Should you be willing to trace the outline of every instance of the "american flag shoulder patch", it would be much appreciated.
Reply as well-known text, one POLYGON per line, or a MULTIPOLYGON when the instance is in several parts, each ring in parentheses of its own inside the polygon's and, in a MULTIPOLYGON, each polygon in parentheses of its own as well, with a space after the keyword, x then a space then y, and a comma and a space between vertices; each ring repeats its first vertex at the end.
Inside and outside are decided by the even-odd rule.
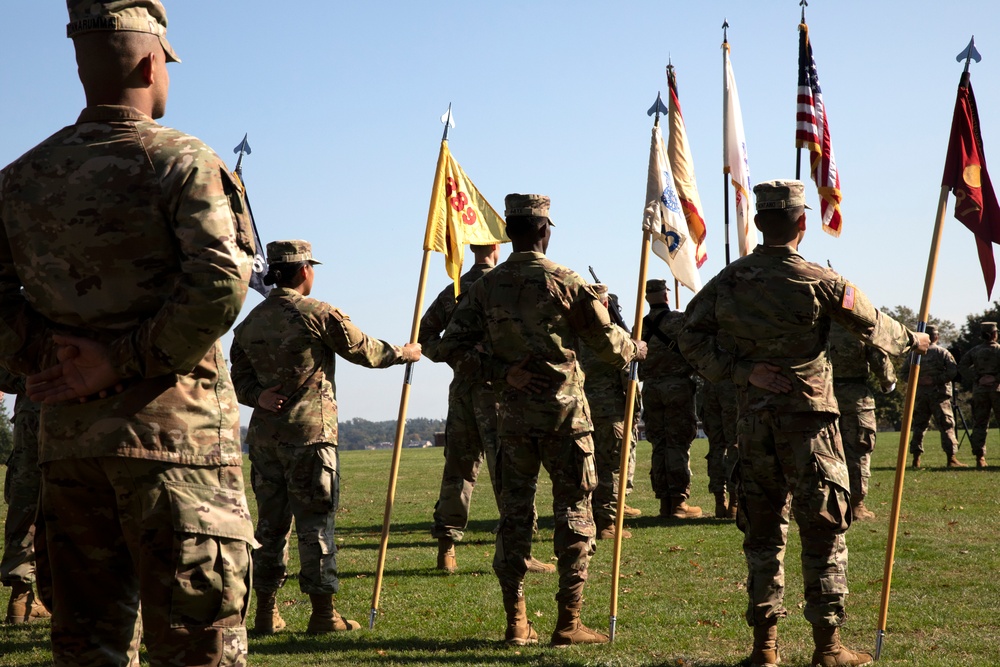
POLYGON ((842 308, 846 310, 853 310, 855 305, 855 289, 853 285, 848 284, 845 286, 844 295, 842 301, 842 308))

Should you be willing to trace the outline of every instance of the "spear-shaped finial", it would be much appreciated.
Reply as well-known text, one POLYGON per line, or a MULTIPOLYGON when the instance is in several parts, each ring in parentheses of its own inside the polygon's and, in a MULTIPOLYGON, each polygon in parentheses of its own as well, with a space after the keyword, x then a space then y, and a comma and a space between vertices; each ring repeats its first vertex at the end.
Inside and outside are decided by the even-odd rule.
POLYGON ((805 9, 808 5, 808 0, 800 0, 799 4, 802 8, 801 13, 801 17, 800 22, 804 24, 805 22, 805 9))
POLYGON ((968 73, 970 64, 970 60, 974 60, 978 63, 982 58, 975 46, 974 41, 974 35, 973 35, 967 47, 962 52, 957 55, 956 60, 959 62, 965 61, 964 72, 962 73, 968 73))
POLYGON ((448 138, 449 129, 455 127, 455 123, 452 114, 452 105, 450 102, 446 113, 441 116, 440 120, 445 126, 442 137, 442 141, 446 141, 448 138))
POLYGON ((647 110, 647 115, 652 117, 655 113, 654 123, 658 125, 660 114, 666 114, 670 112, 665 104, 662 101, 660 92, 658 92, 656 100, 652 106, 647 110))
POLYGON ((247 139, 248 135, 246 132, 244 137, 238 146, 234 148, 233 152, 239 155, 237 163, 233 171, 242 179, 242 169, 241 165, 244 154, 249 155, 252 151, 247 139))
POLYGON ((724 32, 724 37, 723 42, 724 44, 728 43, 727 37, 727 33, 729 26, 727 19, 724 18, 724 23, 722 24, 722 28, 724 32))

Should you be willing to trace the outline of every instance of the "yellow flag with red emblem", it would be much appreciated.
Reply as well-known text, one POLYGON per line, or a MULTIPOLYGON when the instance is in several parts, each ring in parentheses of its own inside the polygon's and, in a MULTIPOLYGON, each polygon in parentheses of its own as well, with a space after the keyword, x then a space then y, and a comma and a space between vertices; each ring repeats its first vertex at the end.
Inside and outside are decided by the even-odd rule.
POLYGON ((505 232, 505 221, 478 190, 451 154, 446 140, 442 140, 430 203, 423 249, 444 253, 448 275, 453 279, 457 296, 464 258, 464 246, 469 244, 488 245, 510 241, 505 232))

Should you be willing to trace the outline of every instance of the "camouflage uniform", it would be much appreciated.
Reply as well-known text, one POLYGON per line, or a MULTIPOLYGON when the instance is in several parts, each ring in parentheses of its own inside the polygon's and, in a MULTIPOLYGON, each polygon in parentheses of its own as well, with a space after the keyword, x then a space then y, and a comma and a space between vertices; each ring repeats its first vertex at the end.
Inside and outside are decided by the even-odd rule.
MULTIPOLYGON (((736 386, 727 378, 717 382, 704 381, 700 389, 700 397, 698 413, 709 444, 707 456, 708 491, 716 495, 727 493, 732 475, 738 461, 738 452, 736 432, 738 417, 736 386)), ((731 497, 730 503, 734 503, 735 497, 731 497)))
POLYGON ((8 506, 4 530, 4 544, 3 557, 0 563, 0 581, 6 586, 12 586, 16 583, 33 584, 36 578, 35 551, 34 547, 35 521, 41 482, 41 472, 38 466, 38 425, 40 405, 29 400, 24 393, 24 380, 0 370, 0 385, 6 393, 17 393, 13 421, 13 435, 14 449, 8 461, 4 489, 4 501, 8 506))
MULTIPOLYGON (((151 664, 242 664, 246 656, 245 605, 248 598, 252 526, 243 490, 236 399, 217 339, 232 325, 245 299, 254 244, 242 192, 219 157, 199 140, 158 124, 135 108, 119 106, 94 106, 84 109, 76 123, 62 129, 0 172, 0 364, 17 373, 31 374, 52 364, 51 332, 72 333, 105 344, 125 389, 107 398, 42 406, 40 420, 41 505, 52 577, 52 646, 55 665, 126 664, 140 603, 146 644, 151 664)), ((144 2, 140 13, 163 19, 139 22, 149 28, 166 26, 159 2, 144 2)), ((106 11, 108 6, 86 2, 79 11, 106 11)), ((80 25, 120 25, 85 17, 80 25)))
MULTIPOLYGON (((445 462, 438 499, 433 512, 434 522, 431 532, 433 537, 461 541, 468 523, 471 498, 484 458, 487 465, 491 486, 498 509, 500 504, 495 482, 497 409, 496 398, 491 384, 483 381, 477 374, 467 375, 456 371, 449 387, 449 399, 446 426, 445 462)), ((437 345, 455 309, 456 301, 453 284, 449 284, 436 298, 421 319, 418 340, 425 355, 433 361, 438 361, 437 345)), ((493 269, 491 265, 483 263, 474 265, 460 280, 461 293, 466 293, 474 282, 493 269)))
POLYGON ((973 431, 970 437, 973 453, 979 459, 985 459, 987 435, 991 413, 1000 419, 1000 343, 987 341, 974 347, 963 355, 959 364, 959 369, 965 381, 973 386, 971 403, 973 426, 973 431), (996 379, 990 384, 981 384, 979 380, 985 376, 991 376, 996 379))
POLYGON ((839 425, 849 476, 852 505, 858 506, 867 495, 870 472, 870 456, 874 449, 876 440, 875 399, 868 386, 869 372, 874 373, 884 391, 895 385, 896 375, 890 359, 884 352, 866 345, 839 324, 834 323, 830 332, 829 358, 833 369, 834 392, 840 412, 839 425))
MULTIPOLYGON (((598 484, 592 495, 592 508, 598 532, 616 525, 621 457, 621 448, 624 436, 624 419, 626 406, 628 371, 617 364, 609 364, 601 360, 589 347, 581 346, 578 350, 579 360, 585 374, 585 390, 594 426, 593 436, 598 484)), ((632 444, 636 439, 636 427, 634 419, 632 444)))
MULTIPOLYGON (((921 357, 919 379, 914 401, 909 451, 916 456, 923 453, 923 437, 933 416, 940 432, 942 449, 949 458, 957 455, 958 445, 955 429, 956 425, 952 404, 952 381, 958 376, 958 367, 952 354, 946 349, 936 344, 932 344, 926 353, 921 357)), ((910 364, 910 356, 906 356, 899 373, 904 378, 909 376, 910 364)))
POLYGON ((849 478, 837 423, 838 414, 827 347, 832 318, 865 341, 896 355, 910 348, 913 334, 873 307, 865 296, 833 271, 807 262, 788 246, 757 246, 753 253, 727 266, 694 297, 687 308, 686 326, 677 340, 687 359, 709 380, 733 379, 739 391, 739 512, 736 521, 745 534, 744 547, 749 572, 747 622, 752 626, 766 626, 785 616, 783 564, 790 506, 800 530, 806 619, 816 627, 840 626, 844 620, 847 589, 847 550, 844 535, 850 524, 849 478), (789 393, 771 393, 747 383, 756 362, 778 365, 793 387, 789 393), (720 334, 732 342, 732 353, 717 344, 720 334))
MULTIPOLYGON (((261 594, 277 592, 286 579, 288 540, 294 516, 301 562, 300 589, 308 595, 334 594, 339 590, 336 561, 335 516, 339 501, 339 467, 337 446, 336 355, 367 368, 383 368, 404 362, 398 347, 366 336, 342 311, 316 299, 308 298, 293 289, 277 287, 236 326, 231 351, 233 380, 239 402, 254 408, 247 436, 252 467, 252 484, 258 503, 257 539, 261 546, 253 556, 254 588, 261 594), (280 393, 288 398, 278 413, 257 406, 262 391, 280 384, 280 393)), ((271 243, 268 248, 268 262, 274 262, 271 243)))
POLYGON ((642 396, 647 439, 652 443, 652 455, 650 475, 655 496, 660 499, 681 498, 686 499, 690 497, 691 472, 689 462, 691 444, 697 433, 697 419, 695 409, 696 385, 692 377, 694 370, 682 355, 677 346, 677 337, 685 318, 682 312, 673 311, 665 304, 653 304, 643 321, 642 336, 649 346, 647 358, 640 364, 640 378, 643 382, 642 396))
POLYGON ((624 365, 636 355, 636 346, 621 329, 614 327, 594 291, 578 274, 547 259, 541 252, 513 252, 507 260, 474 284, 456 311, 442 339, 437 355, 452 363, 481 343, 493 356, 482 358, 484 378, 493 381, 499 404, 498 436, 501 453, 501 521, 493 567, 500 581, 505 601, 521 597, 523 578, 530 558, 535 491, 539 468, 543 464, 552 479, 555 553, 558 559, 559 591, 555 598, 563 605, 579 604, 587 574, 587 566, 595 548, 595 528, 590 506, 591 493, 597 484, 590 412, 584 389, 584 376, 573 347, 578 339, 591 346, 606 363, 624 365), (550 384, 538 394, 515 389, 506 384, 507 370, 527 358, 526 370, 543 375, 550 384))

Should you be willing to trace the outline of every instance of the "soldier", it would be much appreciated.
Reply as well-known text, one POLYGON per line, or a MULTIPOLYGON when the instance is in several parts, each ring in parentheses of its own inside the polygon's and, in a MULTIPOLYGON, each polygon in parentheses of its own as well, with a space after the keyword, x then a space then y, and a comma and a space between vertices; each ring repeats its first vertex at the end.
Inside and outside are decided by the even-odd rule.
POLYGON ((248 432, 253 487, 258 503, 258 523, 255 537, 261 545, 253 557, 255 591, 258 601, 253 631, 270 635, 286 626, 276 607, 277 593, 286 580, 288 542, 294 516, 301 563, 299 586, 310 598, 312 610, 306 632, 316 634, 357 629, 361 624, 339 616, 332 597, 340 590, 336 563, 335 516, 339 502, 339 457, 337 447, 337 407, 334 374, 337 355, 353 363, 370 368, 380 368, 420 360, 420 343, 398 347, 364 335, 341 310, 310 297, 315 277, 310 243, 301 240, 274 241, 267 245, 268 272, 263 282, 276 286, 262 303, 255 307, 235 329, 231 352, 233 381, 239 402, 254 408, 248 432))
POLYGON ((694 519, 702 516, 701 507, 687 505, 690 496, 691 474, 689 462, 691 445, 697 433, 697 419, 695 409, 696 385, 692 377, 694 370, 678 349, 677 337, 684 320, 684 314, 670 309, 666 281, 662 279, 651 279, 646 282, 645 295, 651 311, 643 318, 642 338, 649 346, 648 356, 640 366, 640 378, 643 382, 642 396, 647 439, 652 443, 652 454, 650 476, 654 493, 660 501, 659 517, 678 519, 694 519))
MULTIPOLYGON (((922 441, 932 415, 941 433, 941 445, 947 457, 947 467, 968 467, 957 459, 958 445, 955 430, 955 421, 952 404, 953 381, 958 374, 958 367, 952 354, 946 349, 938 345, 939 336, 936 326, 930 325, 925 328, 931 340, 931 346, 921 359, 918 383, 914 401, 911 432, 910 451, 913 456, 913 467, 919 469, 923 450, 922 441)), ((900 373, 902 377, 908 377, 911 357, 907 356, 902 364, 900 373)))
POLYGON ((74 124, 60 130, 4 169, 0 177, 0 314, 0 366, 27 376, 29 398, 45 402, 40 413, 39 461, 42 471, 41 509, 50 564, 53 660, 56 665, 127 664, 140 610, 150 664, 243 665, 247 649, 244 618, 253 534, 244 492, 236 399, 217 339, 233 324, 245 298, 254 248, 252 229, 240 188, 220 158, 201 141, 153 121, 164 114, 169 84, 166 62, 179 60, 165 37, 167 18, 159 0, 69 0, 68 36, 73 39, 79 74, 88 104, 74 124))
POLYGON ((836 321, 831 327, 829 357, 833 371, 834 391, 840 413, 838 422, 849 476, 853 520, 874 520, 877 516, 863 504, 867 494, 870 475, 870 457, 875 447, 877 426, 875 416, 875 401, 868 384, 869 374, 874 373, 884 394, 894 390, 896 379, 894 368, 888 356, 880 350, 864 344, 836 321))
POLYGON ((728 377, 718 382, 703 380, 700 390, 699 415, 710 447, 706 456, 709 482, 708 487, 715 499, 715 518, 735 519, 738 505, 737 495, 731 481, 733 472, 738 460, 738 449, 736 443, 736 427, 738 416, 736 387, 728 377))
MULTIPOLYGON (((467 525, 472 494, 484 457, 498 510, 501 506, 495 482, 497 402, 491 383, 483 381, 479 374, 467 375, 456 371, 449 389, 449 406, 446 424, 445 463, 439 495, 433 514, 434 522, 431 533, 438 541, 437 568, 451 574, 457 570, 455 543, 462 540, 467 525)), ((418 340, 422 346, 422 353, 433 361, 439 361, 436 352, 441 336, 454 312, 457 300, 452 283, 439 293, 421 319, 418 340)), ((476 259, 473 267, 460 278, 460 293, 465 294, 474 282, 493 269, 499 258, 499 244, 487 245, 469 245, 476 259)), ((541 573, 555 573, 555 566, 531 558, 528 571, 541 573)))
POLYGON ((41 473, 38 467, 38 419, 41 405, 29 400, 25 392, 24 378, 0 370, 0 388, 17 396, 14 408, 13 449, 8 459, 4 490, 4 500, 8 506, 4 529, 4 548, 0 568, 0 582, 12 588, 5 621, 10 624, 20 624, 50 618, 50 614, 32 590, 36 579, 36 565, 34 545, 35 523, 41 479, 41 473))
MULTIPOLYGON (((598 484, 592 495, 592 509, 595 521, 598 539, 615 539, 619 485, 621 447, 623 442, 628 374, 627 368, 602 361, 593 350, 583 344, 578 350, 580 364, 586 376, 585 391, 593 422, 594 457, 598 480, 598 484)), ((608 287, 602 284, 592 284, 592 288, 606 308, 608 307, 608 287)), ((641 516, 641 512, 626 506, 624 514, 626 518, 641 516)), ((623 529, 622 538, 631 538, 631 532, 623 529)), ((635 440, 635 424, 633 423, 633 444, 635 440)))
POLYGON ((974 347, 962 356, 959 369, 966 382, 973 384, 972 402, 973 431, 970 438, 977 467, 982 468, 988 467, 985 457, 987 434, 991 413, 1000 419, 1000 345, 997 341, 997 324, 993 322, 981 322, 981 337, 984 342, 974 347))
POLYGON ((439 356, 450 363, 457 363, 480 345, 492 355, 479 357, 485 379, 493 381, 499 404, 498 436, 501 455, 501 520, 494 561, 507 617, 506 642, 515 646, 537 642, 537 635, 527 617, 522 583, 530 559, 534 498, 539 466, 544 465, 552 480, 555 550, 559 571, 558 618, 552 637, 553 646, 608 642, 608 636, 583 626, 579 619, 588 564, 595 547, 595 528, 590 506, 591 494, 597 483, 589 406, 583 389, 584 377, 570 342, 579 340, 595 349, 604 362, 621 365, 643 355, 645 344, 633 342, 613 324, 597 296, 578 274, 544 257, 550 237, 549 198, 539 195, 509 194, 505 199, 507 231, 514 251, 507 260, 475 283, 453 316, 438 349, 439 356))
POLYGON ((750 664, 760 666, 778 664, 777 621, 788 614, 783 605, 784 581, 783 564, 790 506, 800 530, 806 619, 813 627, 814 651, 811 664, 823 667, 870 664, 872 656, 848 650, 840 644, 838 627, 844 623, 847 588, 847 551, 844 535, 850 525, 849 480, 837 422, 838 414, 826 349, 832 319, 859 337, 893 355, 915 346, 924 351, 930 342, 925 334, 911 332, 872 306, 866 295, 833 271, 805 261, 796 251, 805 228, 804 187, 800 181, 772 181, 756 185, 756 225, 763 233, 763 245, 723 269, 689 302, 685 327, 677 341, 685 355, 709 380, 731 377, 739 390, 739 509, 737 524, 745 534, 744 547, 749 572, 747 620, 755 632, 750 664), (720 336, 726 337, 726 345, 719 345, 720 336))

